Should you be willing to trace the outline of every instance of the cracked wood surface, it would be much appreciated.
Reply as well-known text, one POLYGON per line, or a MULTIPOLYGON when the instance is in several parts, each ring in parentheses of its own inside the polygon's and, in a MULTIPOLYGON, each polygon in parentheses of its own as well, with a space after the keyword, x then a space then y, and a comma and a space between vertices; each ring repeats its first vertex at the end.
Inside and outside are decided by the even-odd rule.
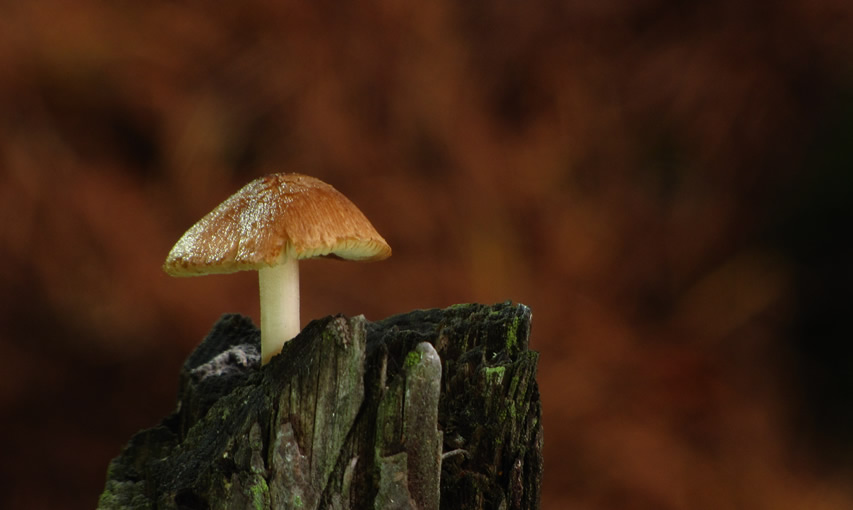
POLYGON ((247 317, 224 315, 185 364, 180 376, 178 409, 157 426, 137 433, 109 467, 99 508, 223 509, 228 508, 398 508, 403 509, 478 508, 538 509, 542 470, 541 405, 535 379, 538 354, 528 349, 531 313, 526 306, 505 303, 496 305, 456 305, 443 310, 420 310, 373 322, 357 317, 334 316, 312 322, 267 366, 260 368, 258 331, 247 317))

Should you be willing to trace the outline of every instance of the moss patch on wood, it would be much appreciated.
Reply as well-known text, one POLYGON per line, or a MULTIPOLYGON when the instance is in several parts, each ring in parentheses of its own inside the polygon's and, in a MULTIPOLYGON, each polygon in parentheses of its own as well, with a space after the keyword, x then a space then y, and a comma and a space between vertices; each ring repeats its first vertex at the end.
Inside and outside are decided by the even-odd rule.
POLYGON ((247 318, 235 315, 223 316, 182 369, 178 409, 158 426, 138 433, 109 467, 107 482, 98 508, 335 508, 538 508, 542 468, 541 406, 535 379, 538 354, 528 350, 531 311, 522 305, 504 303, 492 306, 465 303, 442 310, 419 310, 374 322, 335 315, 311 323, 267 365, 260 368, 257 331, 247 318))

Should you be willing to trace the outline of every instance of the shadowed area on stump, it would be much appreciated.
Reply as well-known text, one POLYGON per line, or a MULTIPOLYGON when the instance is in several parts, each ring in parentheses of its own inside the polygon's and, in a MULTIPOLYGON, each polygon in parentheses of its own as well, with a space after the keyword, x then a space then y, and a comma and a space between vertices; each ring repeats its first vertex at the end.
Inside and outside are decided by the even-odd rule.
POLYGON ((528 350, 531 314, 526 306, 507 303, 492 306, 465 304, 444 309, 419 310, 374 322, 358 317, 335 316, 313 321, 264 368, 260 369, 258 331, 247 317, 225 314, 183 366, 177 410, 154 428, 138 432, 111 465, 98 508, 364 508, 539 508, 542 469, 541 405, 535 376, 538 354, 528 350))

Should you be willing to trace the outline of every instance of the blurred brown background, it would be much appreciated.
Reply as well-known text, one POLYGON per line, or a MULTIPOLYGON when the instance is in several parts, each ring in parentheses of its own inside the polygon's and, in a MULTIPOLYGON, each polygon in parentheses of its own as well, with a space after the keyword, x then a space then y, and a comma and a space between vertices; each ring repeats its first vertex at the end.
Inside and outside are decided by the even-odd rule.
POLYGON ((391 260, 369 265, 316 260, 302 264, 302 322, 336 312, 378 319, 395 313, 462 302, 518 301, 534 310, 533 348, 542 353, 538 379, 545 408, 545 509, 837 509, 853 507, 853 350, 851 346, 851 249, 844 247, 853 215, 853 3, 846 0, 783 0, 770 7, 731 1, 487 2, 371 2, 350 6, 332 2, 20 2, 0 0, 0 508, 94 508, 108 462, 136 430, 151 426, 173 409, 178 367, 220 314, 237 311, 258 317, 256 273, 173 280, 159 270, 168 250, 186 228, 246 182, 267 172, 300 171, 330 182, 357 203, 394 248, 391 260))

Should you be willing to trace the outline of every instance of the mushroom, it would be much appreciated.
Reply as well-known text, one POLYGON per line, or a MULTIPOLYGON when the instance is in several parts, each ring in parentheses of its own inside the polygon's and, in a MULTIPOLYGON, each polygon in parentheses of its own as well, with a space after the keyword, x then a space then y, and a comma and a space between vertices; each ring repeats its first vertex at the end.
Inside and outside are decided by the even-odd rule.
POLYGON ((173 276, 189 276, 230 273, 245 270, 257 270, 259 274, 261 329, 261 355, 263 365, 281 351, 282 345, 300 332, 298 260, 319 257, 333 257, 346 260, 369 261, 385 259, 391 255, 391 248, 354 204, 330 185, 312 177, 294 173, 277 173, 254 180, 223 202, 189 229, 172 248, 163 266, 164 271, 173 276))

